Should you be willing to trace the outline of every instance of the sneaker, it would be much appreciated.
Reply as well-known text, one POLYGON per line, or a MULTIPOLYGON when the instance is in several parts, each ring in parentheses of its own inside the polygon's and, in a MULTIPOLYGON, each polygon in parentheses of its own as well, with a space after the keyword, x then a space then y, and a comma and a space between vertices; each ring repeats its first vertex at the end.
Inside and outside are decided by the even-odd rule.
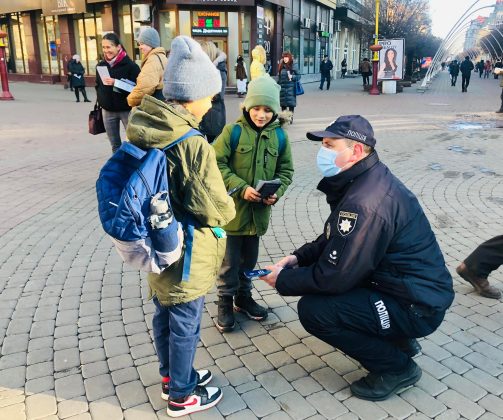
POLYGON ((418 341, 414 338, 406 338, 402 339, 398 339, 393 341, 393 342, 399 349, 405 353, 411 358, 415 356, 421 352, 422 348, 418 341))
POLYGON ((223 395, 221 389, 216 387, 212 387, 196 386, 192 393, 185 397, 177 399, 169 399, 167 409, 168 416, 173 417, 179 417, 188 415, 197 412, 209 409, 217 404, 221 400, 223 395))
POLYGON ((488 298, 497 299, 501 299, 501 291, 495 287, 490 285, 488 279, 486 278, 479 277, 474 273, 468 269, 465 263, 461 263, 456 269, 456 272, 466 281, 470 283, 481 296, 488 298))
POLYGON ((371 401, 380 401, 385 400, 391 396, 402 391, 418 382, 422 374, 420 367, 410 358, 408 365, 403 371, 396 373, 370 373, 366 376, 351 384, 350 388, 353 394, 358 398, 371 401))
MULTIPOLYGON (((197 384, 199 386, 203 386, 209 383, 212 378, 212 373, 208 370, 204 369, 196 371, 198 377, 197 384)), ((170 377, 163 377, 161 387, 162 385, 162 389, 161 398, 164 400, 169 400, 169 387, 170 377)))
POLYGON ((233 330, 235 326, 235 322, 233 308, 233 301, 232 296, 220 296, 218 302, 218 311, 216 327, 221 332, 228 332, 233 330))
POLYGON ((267 309, 263 307, 256 303, 252 297, 243 295, 239 295, 235 297, 234 306, 235 310, 239 312, 243 312, 250 318, 254 320, 260 321, 266 319, 268 315, 267 309))

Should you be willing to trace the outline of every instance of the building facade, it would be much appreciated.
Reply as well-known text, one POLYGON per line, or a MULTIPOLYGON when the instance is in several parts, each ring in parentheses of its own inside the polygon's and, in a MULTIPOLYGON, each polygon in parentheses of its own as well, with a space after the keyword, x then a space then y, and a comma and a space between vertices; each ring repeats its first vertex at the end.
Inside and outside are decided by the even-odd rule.
POLYGON ((347 57, 350 69, 357 69, 360 57, 359 19, 358 10, 362 0, 340 1, 340 9, 336 0, 140 0, 18 0, 18 2, 0 2, 0 28, 8 33, 7 42, 7 61, 11 79, 55 83, 64 82, 66 78, 66 65, 74 54, 80 55, 88 77, 94 77, 96 65, 101 58, 101 41, 103 34, 113 31, 117 33, 129 56, 140 64, 141 57, 135 40, 142 25, 153 26, 160 32, 162 46, 169 50, 174 36, 187 35, 202 41, 213 41, 228 57, 228 86, 235 85, 234 65, 238 55, 242 55, 249 68, 253 46, 262 44, 267 52, 267 68, 272 75, 276 74, 282 51, 291 51, 305 82, 319 80, 319 64, 326 53, 339 68, 343 56, 347 57))

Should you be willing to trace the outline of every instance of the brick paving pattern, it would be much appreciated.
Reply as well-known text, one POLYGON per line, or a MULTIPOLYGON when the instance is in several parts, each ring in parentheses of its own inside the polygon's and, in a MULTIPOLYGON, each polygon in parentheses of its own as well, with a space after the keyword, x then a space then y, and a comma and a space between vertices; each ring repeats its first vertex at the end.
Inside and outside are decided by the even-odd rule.
MULTIPOLYGON (((386 164, 418 196, 433 227, 454 278, 456 298, 438 332, 420 341, 424 351, 415 359, 425 373, 416 386, 384 402, 373 403, 353 398, 347 385, 365 374, 358 363, 306 333, 297 319, 296 298, 282 297, 258 280, 253 295, 270 310, 270 318, 259 324, 237 314, 238 328, 232 333, 220 334, 214 326, 216 293, 208 294, 195 366, 212 370, 215 384, 223 388, 225 398, 213 409, 190 416, 194 419, 392 419, 495 419, 503 417, 503 303, 478 296, 453 272, 458 263, 482 241, 502 232, 503 196, 501 148, 503 118, 492 112, 499 106, 498 81, 473 78, 467 94, 451 86, 444 72, 423 95, 413 87, 398 95, 371 97, 361 92, 360 79, 337 80, 330 91, 319 92, 316 84, 306 85, 306 94, 300 98, 293 125, 288 128, 295 160, 295 179, 286 196, 275 206, 269 231, 262 239, 259 265, 264 266, 317 236, 329 211, 323 195, 315 189, 320 178, 314 165, 318 145, 305 140, 305 131, 324 127, 341 114, 359 113, 369 118, 376 131, 378 153, 386 164)), ((97 217, 94 183, 98 171, 111 152, 105 137, 86 134, 87 106, 73 103, 72 94, 59 87, 18 83, 11 86, 17 101, 0 103, 0 184, 2 188, 0 238, 0 419, 145 420, 166 419, 165 402, 160 399, 158 364, 152 338, 153 303, 147 301, 145 276, 124 266, 102 230, 97 217)), ((230 119, 237 117, 238 98, 226 98, 230 119)), ((493 285, 503 288, 503 273, 500 269, 490 277, 493 285)))

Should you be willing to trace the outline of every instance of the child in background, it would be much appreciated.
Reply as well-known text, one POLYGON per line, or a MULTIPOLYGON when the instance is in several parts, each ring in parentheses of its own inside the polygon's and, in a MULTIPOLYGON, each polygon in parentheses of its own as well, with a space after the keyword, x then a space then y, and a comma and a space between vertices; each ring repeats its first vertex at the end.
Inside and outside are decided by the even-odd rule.
POLYGON ((269 223, 271 208, 285 192, 291 183, 294 170, 290 146, 288 138, 279 121, 280 101, 279 95, 280 87, 270 76, 266 75, 252 80, 249 84, 242 115, 235 124, 229 124, 215 141, 214 146, 218 165, 228 191, 235 191, 232 194, 236 208, 236 217, 225 228, 228 236, 225 257, 217 279, 218 307, 217 327, 221 332, 230 331, 234 328, 233 297, 236 310, 244 312, 253 320, 264 320, 267 316, 267 310, 255 302, 252 296, 252 281, 244 276, 245 271, 253 269, 257 263, 259 247, 259 237, 265 234, 269 223), (281 179, 281 186, 273 196, 263 197, 254 188, 259 180, 272 180, 281 179))

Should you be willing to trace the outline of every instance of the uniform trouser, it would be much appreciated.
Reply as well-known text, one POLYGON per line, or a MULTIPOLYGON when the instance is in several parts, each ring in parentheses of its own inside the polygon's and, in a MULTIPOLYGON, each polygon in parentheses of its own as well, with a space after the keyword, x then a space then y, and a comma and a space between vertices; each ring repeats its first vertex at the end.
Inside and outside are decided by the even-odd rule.
POLYGON ((323 89, 323 86, 326 79, 327 85, 327 91, 330 87, 330 75, 326 75, 322 74, 321 75, 320 89, 323 89))
MULTIPOLYGON (((503 264, 503 235, 492 238, 478 246, 465 260, 464 262, 468 269, 477 275, 477 277, 486 278, 490 275, 489 274, 503 264)), ((502 106, 503 104, 503 92, 502 94, 502 106)))
POLYGON ((370 289, 359 288, 340 295, 307 295, 302 297, 298 304, 298 311, 299 319, 306 331, 343 352, 358 361, 370 372, 398 372, 406 368, 410 358, 394 344, 393 340, 408 338, 423 337, 435 331, 443 319, 445 312, 432 313, 427 308, 401 304, 393 297, 370 289))
POLYGON ((229 235, 227 238, 226 251, 224 258, 217 280, 217 290, 218 296, 233 296, 240 295, 245 296, 251 294, 252 284, 251 280, 245 277, 243 271, 253 270, 258 260, 259 242, 259 237, 255 235, 251 236, 233 236, 229 235))
POLYGON ((159 373, 164 377, 170 377, 169 388, 170 398, 180 398, 189 395, 197 384, 197 374, 193 367, 194 359, 199 338, 201 317, 204 305, 204 296, 190 302, 171 306, 162 306, 155 296, 153 300, 156 307, 153 319, 153 330, 156 349, 160 363, 159 373))
POLYGON ((465 90, 466 90, 469 85, 470 81, 470 79, 471 75, 466 75, 462 74, 462 89, 465 90))
POLYGON ((107 135, 112 148, 112 153, 119 149, 121 145, 120 130, 120 125, 121 121, 125 129, 128 122, 129 111, 118 111, 120 112, 108 111, 102 108, 103 120, 104 124, 107 135))

